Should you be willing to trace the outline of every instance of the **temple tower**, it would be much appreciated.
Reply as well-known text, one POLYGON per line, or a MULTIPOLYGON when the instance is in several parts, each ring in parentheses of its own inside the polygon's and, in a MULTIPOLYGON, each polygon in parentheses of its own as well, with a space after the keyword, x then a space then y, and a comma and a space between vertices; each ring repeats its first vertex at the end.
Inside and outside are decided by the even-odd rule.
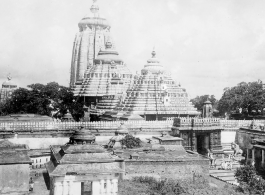
POLYGON ((102 99, 106 98, 119 97, 126 92, 130 85, 133 77, 131 73, 124 62, 119 58, 119 54, 114 48, 111 42, 107 41, 103 49, 102 47, 97 56, 94 60, 94 65, 87 69, 84 74, 85 78, 81 81, 76 83, 74 87, 73 86, 73 91, 74 95, 84 97, 84 101, 88 104, 92 103, 96 104, 102 99))
POLYGON ((2 88, 0 90, 0 102, 4 102, 9 98, 10 98, 14 90, 18 89, 18 85, 12 81, 12 79, 10 75, 7 76, 7 81, 3 82, 2 84, 2 88))
POLYGON ((83 79, 85 71, 93 66, 93 61, 97 55, 101 48, 105 48, 106 41, 112 42, 112 47, 115 47, 111 36, 110 35, 110 26, 106 19, 99 15, 99 8, 95 0, 93 0, 93 4, 90 9, 90 13, 86 16, 78 23, 79 31, 76 35, 73 46, 72 59, 71 65, 70 86, 75 85, 75 82, 83 79))
POLYGON ((134 78, 133 85, 127 91, 126 96, 123 100, 121 104, 116 107, 116 110, 129 112, 133 114, 137 114, 142 116, 147 120, 164 120, 167 118, 179 116, 195 116, 199 115, 199 113, 189 100, 186 90, 179 85, 172 79, 171 75, 167 73, 157 57, 156 56, 156 51, 152 51, 152 56, 147 62, 147 63, 141 71, 141 75, 136 75, 134 78))
POLYGON ((106 98, 119 97, 126 92, 131 83, 132 78, 133 78, 131 73, 124 62, 120 58, 118 53, 115 49, 115 45, 111 36, 110 35, 110 26, 106 20, 99 15, 99 8, 95 0, 90 9, 91 13, 82 19, 78 24, 80 31, 76 36, 74 44, 71 71, 71 81, 70 85, 73 90, 74 95, 82 97, 86 105, 96 105, 102 99, 106 98))
POLYGON ((213 111, 212 107, 212 103, 208 100, 206 102, 205 100, 203 107, 203 111, 202 115, 204 115, 201 117, 205 118, 209 118, 212 117, 213 111))

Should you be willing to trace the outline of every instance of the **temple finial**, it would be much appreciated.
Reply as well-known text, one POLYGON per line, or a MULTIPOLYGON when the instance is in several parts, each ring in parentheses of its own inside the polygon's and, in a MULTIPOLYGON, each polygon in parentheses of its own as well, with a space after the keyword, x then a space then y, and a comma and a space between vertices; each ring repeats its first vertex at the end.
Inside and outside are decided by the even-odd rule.
POLYGON ((11 74, 10 76, 10 72, 7 76, 7 79, 10 80, 12 79, 11 74))
POLYGON ((155 58, 156 56, 155 47, 154 47, 152 52, 151 55, 152 53, 152 58, 155 58))
POLYGON ((93 3, 90 9, 91 12, 95 14, 96 13, 99 11, 99 8, 97 4, 96 5, 97 0, 93 0, 93 3))

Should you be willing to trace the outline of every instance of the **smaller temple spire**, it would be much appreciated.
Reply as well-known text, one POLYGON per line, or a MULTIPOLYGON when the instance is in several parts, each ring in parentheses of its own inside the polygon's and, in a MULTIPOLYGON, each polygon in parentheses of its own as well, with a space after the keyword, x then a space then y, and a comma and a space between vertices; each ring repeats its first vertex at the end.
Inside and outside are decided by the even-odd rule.
POLYGON ((154 48, 151 54, 152 54, 152 58, 156 58, 156 55, 155 48, 154 48))
POLYGON ((7 76, 8 81, 10 81, 12 78, 10 72, 7 76))
POLYGON ((95 14, 98 13, 99 9, 98 5, 96 4, 97 0, 93 0, 93 3, 90 9, 91 12, 95 14))

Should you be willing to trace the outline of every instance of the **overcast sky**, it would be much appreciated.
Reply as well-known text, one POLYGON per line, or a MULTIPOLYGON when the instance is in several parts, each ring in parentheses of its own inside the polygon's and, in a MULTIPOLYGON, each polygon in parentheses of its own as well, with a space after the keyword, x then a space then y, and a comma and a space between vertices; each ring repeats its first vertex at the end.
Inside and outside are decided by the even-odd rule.
MULTIPOLYGON (((112 27, 111 31, 118 51, 130 70, 134 73, 141 70, 147 59, 151 57, 151 52, 154 46, 161 63, 171 72, 174 79, 186 88, 191 97, 198 95, 213 94, 220 99, 224 88, 233 86, 242 81, 250 82, 260 79, 265 81, 265 70, 264 66, 265 56, 265 1, 261 0, 130 0, 98 0, 101 15, 107 18, 112 27)), ((0 82, 6 81, 6 75, 10 72, 13 78, 21 87, 34 83, 45 83, 55 81, 62 85, 68 86, 70 79, 70 70, 74 37, 78 30, 78 23, 89 11, 93 0, 0 0, 0 82)))

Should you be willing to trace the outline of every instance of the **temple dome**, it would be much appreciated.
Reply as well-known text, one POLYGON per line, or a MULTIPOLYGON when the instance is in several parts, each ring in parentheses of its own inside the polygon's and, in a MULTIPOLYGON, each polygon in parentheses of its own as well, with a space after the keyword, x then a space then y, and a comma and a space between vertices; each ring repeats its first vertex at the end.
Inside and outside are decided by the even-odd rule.
POLYGON ((156 52, 154 51, 152 51, 152 56, 151 58, 147 60, 147 64, 145 65, 144 66, 144 67, 141 72, 142 72, 142 74, 152 73, 153 74, 157 74, 164 73, 164 69, 163 65, 161 65, 159 60, 160 59, 156 58, 156 52))
POLYGON ((119 54, 116 50, 113 49, 112 44, 112 43, 108 41, 109 42, 106 42, 105 46, 105 50, 100 50, 96 59, 95 60, 95 64, 96 64, 101 61, 103 62, 107 62, 112 63, 110 62, 114 63, 113 62, 119 63, 124 62, 120 59, 119 54))
POLYGON ((16 83, 12 81, 10 76, 8 76, 7 79, 7 81, 4 81, 2 84, 2 88, 17 88, 18 87, 16 83))
POLYGON ((95 25, 100 26, 104 28, 110 27, 109 23, 107 21, 103 16, 99 14, 99 6, 97 5, 95 0, 90 9, 90 13, 83 18, 78 24, 79 28, 86 28, 88 26, 93 26, 95 25))
POLYGON ((70 143, 82 144, 85 143, 94 143, 96 138, 95 135, 92 134, 90 130, 86 129, 85 130, 82 126, 80 130, 76 130, 74 134, 70 137, 70 143))

